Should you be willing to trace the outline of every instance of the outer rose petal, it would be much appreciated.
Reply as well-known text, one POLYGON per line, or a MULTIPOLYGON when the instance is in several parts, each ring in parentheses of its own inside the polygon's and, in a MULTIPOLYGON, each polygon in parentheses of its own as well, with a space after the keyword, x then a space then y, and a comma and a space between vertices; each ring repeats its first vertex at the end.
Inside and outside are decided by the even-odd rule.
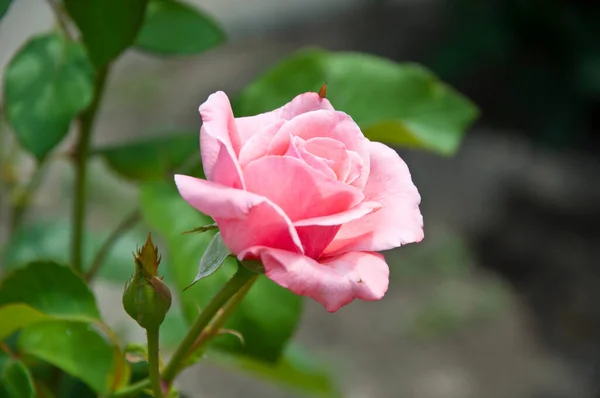
POLYGON ((292 221, 335 214, 342 212, 354 206, 362 201, 363 195, 358 189, 327 177, 309 166, 299 159, 287 156, 267 156, 249 163, 244 170, 244 177, 248 191, 258 194, 269 199, 279 206, 292 221))
POLYGON ((319 97, 318 93, 312 92, 308 92, 296 96, 292 101, 281 107, 270 112, 263 113, 255 116, 237 118, 235 121, 240 135, 242 145, 252 136, 263 130, 267 126, 282 120, 289 120, 303 113, 322 109, 329 110, 335 110, 330 102, 326 99, 319 97))
POLYGON ((176 175, 175 180, 181 196, 191 205, 200 211, 214 218, 218 225, 224 242, 231 251, 236 254, 249 247, 259 245, 265 245, 295 252, 303 252, 302 245, 295 229, 289 219, 282 210, 267 199, 258 195, 246 191, 226 187, 216 183, 183 175, 176 175))
POLYGON ((220 143, 220 149, 217 158, 217 160, 212 170, 212 181, 230 188, 245 189, 245 185, 239 164, 231 155, 224 144, 220 143))
POLYGON ((214 168, 218 166, 222 159, 218 160, 219 156, 229 155, 228 163, 234 165, 239 175, 239 167, 237 159, 241 146, 233 114, 229 100, 226 94, 222 91, 218 91, 210 96, 199 108, 203 123, 200 132, 200 144, 202 156, 202 161, 204 172, 208 180, 213 181, 214 168), (220 154, 222 145, 226 150, 226 154, 220 154))
POLYGON ((266 275, 273 281, 297 294, 310 297, 324 305, 327 311, 334 312, 356 298, 371 301, 381 299, 387 290, 389 281, 389 269, 383 256, 377 253, 357 252, 348 252, 336 257, 325 260, 320 263, 303 255, 266 247, 252 247, 237 257, 242 259, 247 255, 260 258, 265 267, 266 275))
POLYGON ((408 243, 418 242, 423 239, 423 219, 419 209, 420 197, 417 189, 412 182, 410 173, 407 166, 394 150, 381 143, 371 142, 370 147, 371 173, 363 191, 366 201, 374 201, 382 204, 383 208, 356 221, 342 226, 332 243, 325 251, 326 255, 349 251, 378 251, 392 249, 408 243))

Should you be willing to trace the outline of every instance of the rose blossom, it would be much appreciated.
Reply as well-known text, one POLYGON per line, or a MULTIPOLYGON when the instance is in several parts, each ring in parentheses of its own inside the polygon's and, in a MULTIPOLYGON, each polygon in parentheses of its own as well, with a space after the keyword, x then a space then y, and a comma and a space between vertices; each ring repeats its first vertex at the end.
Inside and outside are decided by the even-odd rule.
POLYGON ((223 241, 239 260, 260 259, 268 278, 297 294, 311 297, 333 312, 355 299, 376 300, 382 298, 388 287, 389 269, 383 256, 376 252, 419 241, 423 238, 422 218, 419 208, 420 196, 412 181, 408 168, 395 151, 383 144, 369 141, 349 115, 334 109, 329 101, 312 92, 299 95, 286 105, 273 111, 250 117, 235 118, 228 98, 224 92, 215 92, 199 109, 203 122, 200 133, 200 146, 206 180, 180 175, 174 176, 179 192, 186 201, 200 211, 214 218, 221 232, 223 241))

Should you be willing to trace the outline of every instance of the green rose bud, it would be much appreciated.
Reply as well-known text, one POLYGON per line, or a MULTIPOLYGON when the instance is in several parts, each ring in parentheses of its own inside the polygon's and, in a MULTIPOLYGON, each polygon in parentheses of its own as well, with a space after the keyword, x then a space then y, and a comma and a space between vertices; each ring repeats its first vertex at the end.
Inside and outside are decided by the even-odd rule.
POLYGON ((161 258, 149 235, 145 244, 134 254, 135 272, 133 276, 127 281, 122 300, 124 308, 129 315, 142 327, 146 329, 157 328, 161 325, 171 305, 171 295, 169 289, 157 275, 161 258))

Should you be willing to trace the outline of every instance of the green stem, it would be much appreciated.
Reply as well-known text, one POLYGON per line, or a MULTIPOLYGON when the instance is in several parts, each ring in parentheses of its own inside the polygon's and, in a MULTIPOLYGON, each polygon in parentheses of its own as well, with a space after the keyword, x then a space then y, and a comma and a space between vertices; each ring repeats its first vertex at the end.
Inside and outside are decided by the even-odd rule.
POLYGON ((83 112, 79 118, 79 131, 78 138, 73 156, 76 171, 73 209, 72 254, 72 266, 77 272, 82 273, 82 250, 85 219, 86 193, 87 163, 91 135, 94 122, 100 103, 103 92, 108 71, 108 68, 99 69, 96 79, 93 101, 86 111, 83 112))
POLYGON ((113 246, 123 234, 132 228, 140 221, 141 217, 140 210, 136 209, 125 218, 119 224, 110 234, 103 243, 93 260, 89 269, 85 275, 85 280, 89 282, 93 279, 96 274, 100 269, 108 253, 113 246))
POLYGON ((194 345, 188 354, 188 357, 203 347, 214 337, 219 334, 220 331, 233 312, 235 311, 257 278, 253 278, 250 282, 245 284, 218 312, 198 338, 194 344, 194 345))
POLYGON ((198 337, 221 308, 247 284, 251 283, 259 276, 242 266, 239 266, 237 271, 231 279, 227 283, 213 298, 200 314, 180 344, 164 370, 163 375, 163 380, 168 383, 172 382, 178 373, 191 348, 193 347, 198 337))
POLYGON ((159 370, 159 327, 148 329, 147 330, 148 358, 149 374, 150 382, 155 398, 163 398, 163 394, 161 384, 161 380, 159 370))
MULTIPOLYGON (((200 314, 178 347, 163 371, 162 380, 170 385, 181 369, 191 350, 201 348, 197 343, 199 337, 220 310, 232 299, 238 303, 242 300, 244 294, 236 294, 249 291, 247 286, 252 284, 256 279, 259 276, 243 266, 239 266, 237 272, 217 294, 212 299, 200 314)), ((150 379, 145 379, 133 385, 124 388, 116 392, 111 396, 112 398, 123 397, 142 391, 150 386, 150 379)), ((220 316, 221 321, 224 322, 224 314, 229 315, 231 311, 223 311, 220 316)))

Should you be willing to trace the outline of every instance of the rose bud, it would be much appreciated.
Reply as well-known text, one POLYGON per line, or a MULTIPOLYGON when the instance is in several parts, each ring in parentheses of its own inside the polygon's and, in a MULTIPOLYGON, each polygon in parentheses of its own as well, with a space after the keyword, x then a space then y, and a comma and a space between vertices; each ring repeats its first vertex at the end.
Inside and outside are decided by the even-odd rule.
POLYGON ((149 235, 145 244, 134 255, 135 271, 133 276, 128 280, 124 291, 122 300, 125 311, 142 327, 146 329, 157 328, 161 325, 171 305, 171 295, 169 289, 157 275, 161 258, 149 235))

